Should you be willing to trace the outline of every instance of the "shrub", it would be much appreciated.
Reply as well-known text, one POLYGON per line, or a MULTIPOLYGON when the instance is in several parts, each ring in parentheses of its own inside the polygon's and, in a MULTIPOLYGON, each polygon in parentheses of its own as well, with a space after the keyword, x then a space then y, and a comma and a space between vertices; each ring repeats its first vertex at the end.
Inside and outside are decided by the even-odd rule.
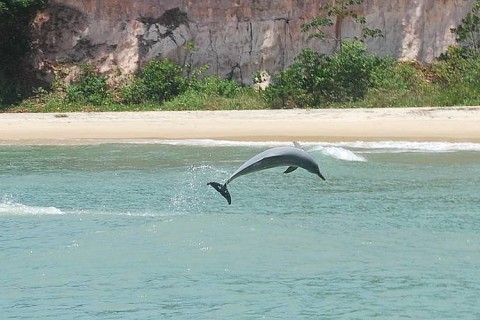
POLYGON ((121 95, 125 103, 138 103, 147 101, 163 103, 184 92, 188 87, 188 79, 183 74, 182 68, 177 64, 169 60, 161 60, 163 61, 152 60, 143 68, 138 77, 135 77, 131 83, 122 90, 121 95))
POLYGON ((325 100, 321 88, 320 88, 326 76, 325 61, 326 63, 326 56, 310 49, 304 49, 295 59, 291 67, 277 73, 273 75, 270 86, 265 89, 263 95, 267 103, 270 107, 277 108, 312 107, 320 105, 325 100))
POLYGON ((227 79, 222 79, 217 76, 208 76, 202 79, 195 79, 191 84, 191 89, 198 92, 202 92, 208 95, 215 95, 229 98, 233 98, 235 96, 241 91, 241 87, 236 81, 227 79))
POLYGON ((366 95, 357 106, 368 107, 411 107, 423 105, 432 105, 431 97, 436 88, 429 79, 430 75, 430 70, 415 62, 409 62, 395 61, 389 58, 383 58, 375 68, 371 76, 370 86, 366 95))
POLYGON ((68 86, 66 90, 66 97, 67 101, 72 102, 88 103, 94 105, 100 105, 105 103, 111 98, 108 89, 107 78, 104 76, 99 74, 97 70, 92 66, 88 64, 81 65, 80 73, 71 85, 68 86))
POLYGON ((145 85, 144 82, 137 78, 133 78, 129 83, 120 89, 119 98, 122 103, 127 104, 140 104, 148 101, 145 93, 147 89, 145 85))
POLYGON ((328 102, 354 101, 364 97, 370 84, 370 79, 375 63, 375 57, 366 53, 366 46, 360 41, 349 41, 343 43, 342 50, 331 56, 326 59, 325 68, 325 78, 318 84, 322 91, 328 102))
POLYGON ((480 85, 480 52, 478 53, 468 48, 450 47, 447 51, 440 56, 436 63, 432 66, 440 81, 445 84, 454 84, 459 82, 470 83, 476 85, 480 85))
POLYGON ((343 45, 343 49, 330 56, 326 56, 310 49, 303 50, 291 67, 274 75, 271 86, 264 93, 267 103, 272 107, 317 107, 328 103, 355 101, 364 97, 370 87, 375 84, 371 81, 376 70, 384 65, 383 59, 367 53, 365 45, 360 41, 346 41, 343 45))
POLYGON ((208 102, 208 99, 218 97, 229 98, 235 98, 243 89, 237 82, 215 76, 201 77, 206 68, 204 67, 190 71, 191 77, 185 76, 183 68, 179 65, 169 60, 163 60, 161 61, 152 61, 148 63, 138 76, 135 76, 129 84, 121 89, 121 98, 123 102, 128 103, 139 104, 149 102, 154 102, 162 104, 168 104, 164 108, 173 109, 203 109, 208 102))
MULTIPOLYGON (((197 89, 190 88, 185 92, 169 101, 166 102, 160 107, 164 110, 236 110, 259 109, 265 108, 265 104, 256 91, 251 88, 241 87, 236 83, 237 88, 236 93, 232 96, 228 96, 217 94, 211 94, 204 91, 197 91, 197 89)), ((230 82, 230 80, 221 80, 226 81, 230 82)))
POLYGON ((272 108, 278 109, 283 108, 308 107, 312 105, 311 101, 312 99, 311 95, 307 93, 307 91, 303 89, 303 86, 299 84, 300 80, 300 76, 297 70, 293 68, 290 68, 274 74, 271 80, 271 85, 264 90, 262 94, 267 104, 272 108))
POLYGON ((432 69, 436 76, 436 80, 442 88, 441 96, 442 100, 442 104, 463 105, 470 104, 478 104, 480 100, 480 54, 468 48, 450 47, 445 53, 440 56, 438 60, 432 65, 432 69))

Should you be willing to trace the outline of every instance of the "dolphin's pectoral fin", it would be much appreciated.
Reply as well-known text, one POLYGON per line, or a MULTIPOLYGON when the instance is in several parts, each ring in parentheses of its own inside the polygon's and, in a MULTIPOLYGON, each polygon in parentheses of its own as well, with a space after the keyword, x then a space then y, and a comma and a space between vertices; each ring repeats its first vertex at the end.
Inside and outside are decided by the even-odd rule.
POLYGON ((211 186, 223 196, 227 201, 230 206, 231 203, 231 197, 227 188, 226 184, 222 184, 215 182, 210 182, 206 184, 211 186))
POLYGON ((298 167, 294 166, 291 166, 287 168, 284 172, 284 174, 290 173, 296 170, 298 167))
POLYGON ((320 172, 319 170, 317 174, 322 180, 326 180, 324 176, 320 173, 320 172))

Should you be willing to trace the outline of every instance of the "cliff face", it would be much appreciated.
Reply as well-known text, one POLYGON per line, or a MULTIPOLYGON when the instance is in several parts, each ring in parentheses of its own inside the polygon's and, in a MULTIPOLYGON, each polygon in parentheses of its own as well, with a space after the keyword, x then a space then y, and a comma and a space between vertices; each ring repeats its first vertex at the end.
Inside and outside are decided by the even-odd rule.
MULTIPOLYGON (((308 46, 326 52, 333 50, 333 43, 307 42, 306 37, 300 30, 302 24, 319 15, 319 7, 324 1, 310 0, 128 0, 50 0, 48 8, 37 16, 34 25, 36 41, 35 67, 41 71, 41 76, 48 80, 56 64, 71 65, 84 61, 94 63, 102 72, 128 74, 135 71, 147 61, 159 57, 172 59, 195 66, 210 65, 208 73, 232 77, 246 83, 250 83, 255 72, 262 70, 273 72, 289 65, 301 49, 308 46)), ((396 58, 430 61, 455 42, 449 28, 456 27, 471 8, 474 0, 414 0, 410 1, 386 0, 366 0, 364 5, 354 8, 367 18, 367 27, 381 29, 385 37, 367 41, 369 50, 396 58)), ((358 26, 346 20, 341 26, 343 35, 358 35, 358 26)))

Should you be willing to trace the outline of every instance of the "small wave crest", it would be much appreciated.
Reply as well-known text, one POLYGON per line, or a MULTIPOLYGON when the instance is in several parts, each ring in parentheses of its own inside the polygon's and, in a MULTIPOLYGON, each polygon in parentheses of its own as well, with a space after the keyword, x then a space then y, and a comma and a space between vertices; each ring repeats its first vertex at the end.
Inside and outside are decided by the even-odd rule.
POLYGON ((427 142, 405 141, 383 141, 373 142, 357 141, 355 142, 343 142, 332 144, 332 145, 350 148, 359 149, 363 152, 367 153, 374 152, 388 152, 392 153, 413 152, 448 152, 471 151, 480 151, 480 143, 462 142, 427 142))
POLYGON ((11 196, 5 195, 0 201, 0 215, 60 215, 65 213, 63 211, 55 207, 47 207, 31 206, 15 202, 11 196))
POLYGON ((323 154, 339 160, 357 162, 367 162, 366 158, 355 153, 347 149, 340 147, 331 146, 329 147, 322 146, 318 146, 308 150, 311 151, 319 151, 323 154))

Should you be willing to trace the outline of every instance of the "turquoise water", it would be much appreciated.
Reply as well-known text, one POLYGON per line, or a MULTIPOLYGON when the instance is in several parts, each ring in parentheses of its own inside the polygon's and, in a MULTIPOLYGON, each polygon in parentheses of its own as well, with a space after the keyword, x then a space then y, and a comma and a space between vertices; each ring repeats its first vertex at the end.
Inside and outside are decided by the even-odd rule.
POLYGON ((245 160, 275 143, 175 142, 65 146, 0 146, 0 319, 386 319, 480 319, 480 144, 418 143, 382 143, 306 144, 305 148, 315 157, 327 182, 301 169, 284 176, 284 168, 272 169, 240 177, 230 184, 231 206, 206 183, 213 180, 223 181, 245 160))

